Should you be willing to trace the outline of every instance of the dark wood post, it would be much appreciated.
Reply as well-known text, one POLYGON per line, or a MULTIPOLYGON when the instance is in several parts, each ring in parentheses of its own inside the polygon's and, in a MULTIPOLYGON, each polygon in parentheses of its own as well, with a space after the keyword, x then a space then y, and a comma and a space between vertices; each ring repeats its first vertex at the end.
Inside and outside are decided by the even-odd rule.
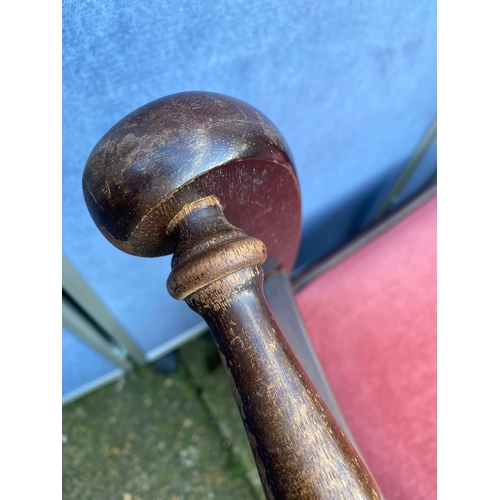
MULTIPOLYGON (((188 136, 193 110, 204 106, 202 115, 209 129, 220 117, 221 105, 228 106, 238 122, 246 122, 241 110, 251 117, 250 130, 257 125, 263 128, 266 139, 263 147, 269 147, 269 136, 279 137, 266 120, 242 103, 212 94, 182 94, 180 98, 146 108, 146 117, 155 124, 151 136, 144 124, 144 109, 136 115, 132 114, 108 133, 92 153, 84 175, 84 192, 91 214, 105 236, 125 251, 145 255, 173 250, 172 272, 166 285, 172 297, 183 300, 206 320, 219 350, 241 413, 267 498, 274 499, 378 499, 380 495, 374 482, 359 456, 336 422, 297 360, 271 312, 264 296, 262 267, 267 255, 265 243, 229 223, 224 214, 224 201, 207 191, 207 185, 215 186, 214 191, 227 192, 213 183, 200 184, 198 176, 178 187, 172 189, 173 166, 178 157, 173 154, 169 138, 175 136, 174 147, 188 143, 174 134, 168 123, 169 111, 176 116, 181 105, 186 106, 183 112, 190 117, 182 125, 188 136), (144 199, 148 197, 153 175, 161 178, 163 168, 171 170, 165 177, 162 195, 144 207, 144 199)), ((249 159, 247 164, 253 169, 253 177, 259 183, 259 169, 272 169, 268 161, 257 155, 259 168, 249 159)), ((231 169, 226 161, 223 169, 213 174, 213 165, 202 174, 218 176, 221 184, 231 182, 226 175, 231 169)), ((224 134, 233 138, 239 127, 225 125, 224 134)), ((208 155, 198 141, 198 156, 208 155)), ((236 177, 247 183, 253 179, 242 174, 236 177)), ((235 181, 231 186, 233 196, 240 188, 235 181)), ((288 157, 281 156, 281 164, 287 168, 288 157)), ((259 221, 251 221, 250 227, 259 227, 259 221)))

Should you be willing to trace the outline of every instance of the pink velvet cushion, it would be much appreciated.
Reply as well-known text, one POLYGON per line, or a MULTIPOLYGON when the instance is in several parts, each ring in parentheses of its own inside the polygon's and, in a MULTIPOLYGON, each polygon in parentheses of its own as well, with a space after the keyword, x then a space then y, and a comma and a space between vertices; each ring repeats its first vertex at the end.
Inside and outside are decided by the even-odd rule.
POLYGON ((431 500, 436 498, 436 220, 437 202, 434 198, 381 236, 313 282, 298 294, 298 304, 323 368, 364 457, 387 500, 431 500))

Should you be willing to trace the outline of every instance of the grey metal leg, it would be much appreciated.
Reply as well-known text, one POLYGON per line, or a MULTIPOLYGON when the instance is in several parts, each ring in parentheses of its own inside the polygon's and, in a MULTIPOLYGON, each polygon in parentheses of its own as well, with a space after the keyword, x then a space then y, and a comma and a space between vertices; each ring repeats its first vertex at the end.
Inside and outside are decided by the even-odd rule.
POLYGON ((63 285, 63 289, 79 306, 90 317, 111 337, 126 350, 127 354, 132 360, 141 365, 146 362, 144 353, 141 349, 122 327, 114 317, 65 256, 63 255, 62 263, 63 285))
POLYGON ((63 406, 92 392, 108 384, 121 378, 125 375, 126 371, 120 368, 117 368, 111 372, 88 383, 81 386, 75 390, 64 394, 62 401, 63 406))
POLYGON ((133 367, 127 359, 127 354, 125 349, 121 347, 115 346, 106 340, 97 330, 66 297, 62 296, 62 324, 69 330, 76 335, 83 341, 119 367, 125 370, 129 370, 133 367))

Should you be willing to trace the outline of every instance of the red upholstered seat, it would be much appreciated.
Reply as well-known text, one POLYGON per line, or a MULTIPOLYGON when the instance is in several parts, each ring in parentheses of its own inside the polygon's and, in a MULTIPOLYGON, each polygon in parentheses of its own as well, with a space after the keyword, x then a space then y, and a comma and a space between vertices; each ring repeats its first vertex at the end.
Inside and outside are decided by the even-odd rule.
POLYGON ((298 304, 323 368, 364 457, 387 500, 431 500, 436 498, 436 218, 437 203, 435 197, 388 231, 314 281, 297 295, 298 304))

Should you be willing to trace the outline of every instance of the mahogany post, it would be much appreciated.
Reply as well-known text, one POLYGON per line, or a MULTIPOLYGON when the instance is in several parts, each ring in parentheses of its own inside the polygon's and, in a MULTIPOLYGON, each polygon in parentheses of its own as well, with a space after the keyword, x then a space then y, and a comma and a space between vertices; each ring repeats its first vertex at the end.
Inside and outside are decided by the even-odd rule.
MULTIPOLYGON (((290 247, 281 251, 276 239, 280 232, 276 217, 290 217, 292 227, 297 214, 287 213, 287 201, 269 201, 268 186, 262 187, 262 179, 270 176, 288 188, 288 209, 295 204, 298 191, 286 144, 272 124, 256 110, 239 101, 215 94, 186 93, 159 100, 131 114, 105 135, 89 157, 84 175, 84 193, 91 214, 104 235, 118 247, 132 253, 151 256, 173 251, 172 270, 166 286, 173 297, 184 301, 205 319, 217 345, 238 405, 266 495, 268 499, 375 499, 382 498, 367 469, 301 367, 272 314, 263 293, 263 264, 267 256, 266 244, 257 235, 270 241, 274 260, 290 267, 290 247), (257 210, 267 210, 263 198, 278 207, 265 227, 255 218, 247 222, 251 235, 230 223, 225 214, 227 209, 236 219, 235 206, 256 201, 257 210), (187 177, 183 178, 187 163, 179 163, 179 151, 185 148, 184 157, 196 163, 187 177), (213 148, 220 157, 234 156, 221 164, 213 161, 213 148), (252 201, 241 194, 245 188, 253 195, 252 201)), ((297 235, 288 228, 281 231, 284 244, 298 245, 297 235)))

